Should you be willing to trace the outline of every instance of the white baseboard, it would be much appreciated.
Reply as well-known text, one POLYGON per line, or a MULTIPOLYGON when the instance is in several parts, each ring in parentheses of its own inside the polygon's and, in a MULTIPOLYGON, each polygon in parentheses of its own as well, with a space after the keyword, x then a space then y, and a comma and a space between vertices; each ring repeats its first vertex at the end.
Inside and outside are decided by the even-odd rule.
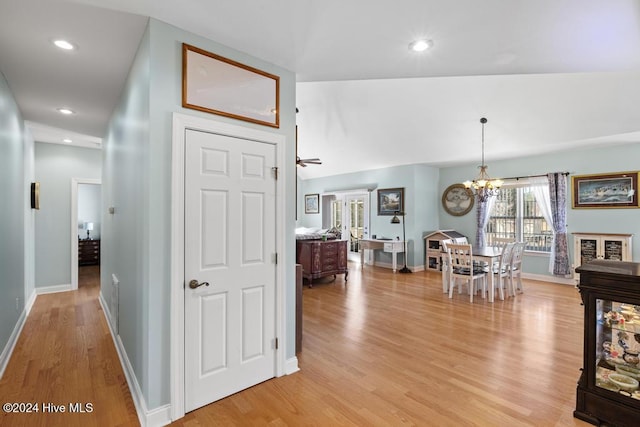
MULTIPOLYGON (((385 268, 390 269, 393 267, 392 263, 381 262, 376 260, 373 264, 365 263, 365 269, 367 265, 368 266, 373 266, 385 268)), ((415 272, 424 271, 424 267, 423 265, 415 266, 408 266, 410 265, 406 266, 413 272, 415 272)), ((397 266, 397 270, 399 270, 404 267, 404 264, 398 264, 397 266)))
POLYGON ((522 278, 532 280, 548 282, 566 285, 576 286, 576 282, 575 279, 568 278, 564 278, 553 276, 537 274, 530 273, 526 273, 522 272, 522 278))
POLYGON ((285 363, 285 375, 289 375, 299 371, 300 369, 298 365, 298 360, 296 356, 293 357, 288 359, 287 359, 285 363))
POLYGON ((130 390, 139 420, 142 427, 149 427, 164 426, 171 423, 171 405, 165 405, 148 411, 145 399, 135 375, 133 368, 127 356, 126 351, 120 337, 115 335, 112 328, 111 315, 101 292, 99 292, 99 299, 111 335, 130 390))
POLYGON ((41 287, 37 287, 35 288, 35 292, 39 295, 51 293, 63 292, 72 290, 72 285, 70 284, 60 284, 62 285, 57 285, 41 287))
POLYGON ((26 322, 27 318, 36 299, 36 292, 34 291, 25 305, 22 312, 19 317, 6 345, 0 354, 0 379, 2 378, 9 361, 14 350, 19 337, 26 322))
POLYGON ((30 312, 35 302, 37 297, 37 293, 35 289, 34 289, 29 298, 26 302, 25 307, 26 314, 25 319, 26 321, 26 317, 30 312))

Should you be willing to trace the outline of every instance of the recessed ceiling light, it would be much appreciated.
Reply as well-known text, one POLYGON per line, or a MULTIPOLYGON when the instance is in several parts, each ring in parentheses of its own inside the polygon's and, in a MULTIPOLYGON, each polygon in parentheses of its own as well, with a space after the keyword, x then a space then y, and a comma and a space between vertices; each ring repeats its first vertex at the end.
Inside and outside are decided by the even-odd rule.
POLYGON ((71 43, 65 40, 61 39, 58 39, 53 41, 53 43, 58 47, 65 50, 74 50, 75 48, 75 46, 71 43))
POLYGON ((430 48, 434 45, 432 40, 423 39, 419 39, 414 41, 409 44, 409 50, 417 52, 421 52, 430 48))
POLYGON ((68 138, 64 138, 63 141, 63 142, 67 143, 71 143, 73 142, 72 139, 68 138))
POLYGON ((63 114, 67 115, 71 115, 74 114, 74 111, 67 108, 59 108, 56 110, 63 114))

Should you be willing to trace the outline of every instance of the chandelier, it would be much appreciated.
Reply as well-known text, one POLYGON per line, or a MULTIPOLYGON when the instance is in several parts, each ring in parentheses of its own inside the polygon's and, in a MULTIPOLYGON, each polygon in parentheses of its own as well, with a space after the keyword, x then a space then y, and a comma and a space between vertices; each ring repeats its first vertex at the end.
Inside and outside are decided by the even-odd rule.
POLYGON ((489 198, 498 194, 499 189, 503 184, 503 180, 497 179, 491 179, 487 173, 488 166, 485 164, 484 155, 484 126, 487 122, 487 118, 481 118, 480 122, 482 125, 482 164, 478 167, 480 170, 478 177, 471 181, 466 181, 462 184, 473 193, 472 194, 482 202, 486 202, 489 198))

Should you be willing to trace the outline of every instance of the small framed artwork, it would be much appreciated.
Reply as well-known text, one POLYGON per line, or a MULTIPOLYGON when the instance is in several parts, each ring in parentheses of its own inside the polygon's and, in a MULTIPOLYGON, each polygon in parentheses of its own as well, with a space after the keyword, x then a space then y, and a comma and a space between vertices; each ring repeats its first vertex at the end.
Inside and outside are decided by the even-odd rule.
POLYGON ((472 192, 462 184, 452 184, 443 192, 442 199, 442 203, 443 207, 448 214, 455 216, 462 216, 470 212, 474 205, 474 197, 472 192))
POLYGON ((574 209, 585 208, 638 208, 638 171, 625 172, 576 176, 572 176, 572 196, 574 209))
POLYGON ((33 209, 39 210, 40 206, 39 207, 40 191, 40 183, 38 182, 32 182, 31 185, 30 197, 31 207, 33 209))
POLYGON ((404 188, 391 188, 389 189, 378 189, 378 215, 387 215, 391 216, 396 214, 396 212, 404 212, 404 188))
POLYGON ((184 43, 182 59, 182 106, 188 108, 268 126, 279 128, 279 77, 221 56, 184 43))
POLYGON ((306 194, 305 197, 305 214, 317 214, 320 212, 319 207, 319 194, 306 194))

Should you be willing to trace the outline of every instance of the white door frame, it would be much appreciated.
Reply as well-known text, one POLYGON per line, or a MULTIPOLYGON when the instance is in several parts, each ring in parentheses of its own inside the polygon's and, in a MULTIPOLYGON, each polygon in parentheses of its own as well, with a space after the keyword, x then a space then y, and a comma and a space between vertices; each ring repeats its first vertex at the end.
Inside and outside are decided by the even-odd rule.
MULTIPOLYGON (((101 185, 101 179, 94 179, 72 178, 71 181, 71 290, 78 290, 78 188, 79 184, 94 184, 101 185)), ((103 212, 101 208, 99 212, 103 212)))
MULTIPOLYGON (((286 137, 280 134, 249 128, 204 118, 177 113, 173 113, 171 215, 171 281, 170 304, 171 308, 170 331, 170 388, 171 420, 177 420, 185 415, 185 398, 184 377, 185 367, 184 352, 185 348, 184 325, 184 227, 185 138, 186 130, 190 129, 273 144, 276 146, 276 161, 278 166, 285 165, 285 147, 286 137)), ((287 350, 286 317, 286 285, 287 281, 285 260, 289 259, 284 241, 286 196, 284 197, 287 167, 280 167, 276 184, 276 248, 280 261, 276 266, 275 296, 276 300, 275 314, 276 320, 275 331, 280 343, 276 356, 275 376, 284 376, 287 350)))

